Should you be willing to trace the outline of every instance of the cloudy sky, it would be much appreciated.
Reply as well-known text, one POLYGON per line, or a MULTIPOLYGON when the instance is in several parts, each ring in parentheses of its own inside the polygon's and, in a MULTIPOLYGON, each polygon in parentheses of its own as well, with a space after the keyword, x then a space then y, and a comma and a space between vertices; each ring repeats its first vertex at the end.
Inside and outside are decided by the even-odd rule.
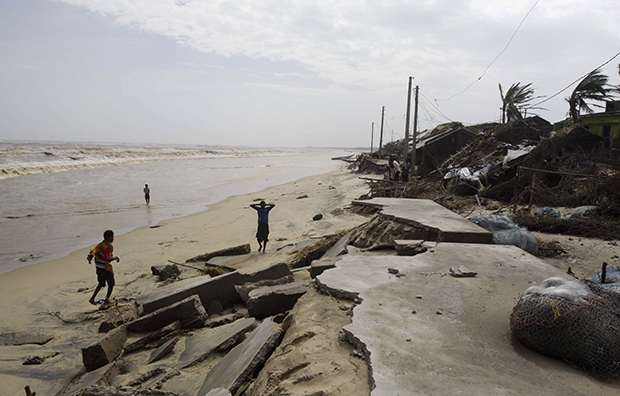
MULTIPOLYGON (((41 140, 279 146, 369 147, 372 126, 375 122, 375 148, 378 144, 381 109, 385 105, 384 142, 404 137, 408 76, 420 87, 419 130, 452 120, 468 124, 500 120, 499 82, 506 88, 515 82, 532 83, 537 95, 551 96, 620 52, 620 0, 347 0, 1 0, 0 5, 0 140, 41 140)), ((538 114, 552 122, 565 118, 568 107, 564 99, 573 87, 544 103, 538 114)), ((620 84, 619 56, 602 68, 612 84, 620 84)))

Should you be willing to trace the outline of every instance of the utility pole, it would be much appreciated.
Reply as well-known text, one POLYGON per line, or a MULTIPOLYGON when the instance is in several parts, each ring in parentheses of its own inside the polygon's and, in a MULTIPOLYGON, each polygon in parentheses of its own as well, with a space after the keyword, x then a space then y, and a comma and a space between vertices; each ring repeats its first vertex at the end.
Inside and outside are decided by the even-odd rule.
POLYGON ((407 159, 409 148, 409 136, 410 114, 411 97, 412 85, 412 79, 411 75, 409 78, 408 87, 407 102, 406 119, 405 132, 405 136, 403 144, 403 165, 407 159))
POLYGON ((372 122, 371 133, 371 139, 370 152, 372 155, 373 151, 373 147, 374 133, 374 122, 372 122))
POLYGON ((418 102, 419 86, 415 86, 415 97, 414 114, 413 137, 413 148, 411 169, 414 176, 417 176, 416 166, 417 136, 418 106, 418 102))
POLYGON ((382 150, 383 132, 384 118, 384 114, 385 106, 382 106, 381 126, 380 133, 380 139, 379 152, 381 155, 382 150))

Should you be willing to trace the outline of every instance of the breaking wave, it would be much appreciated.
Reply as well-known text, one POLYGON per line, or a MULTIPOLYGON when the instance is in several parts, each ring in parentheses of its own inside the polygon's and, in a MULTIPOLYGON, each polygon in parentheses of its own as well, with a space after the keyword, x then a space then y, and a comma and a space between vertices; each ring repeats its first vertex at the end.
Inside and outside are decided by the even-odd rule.
POLYGON ((114 166, 153 161, 243 157, 277 156, 292 155, 294 151, 281 149, 266 149, 231 147, 163 145, 114 144, 96 143, 53 143, 31 142, 0 142, 0 179, 43 173, 53 173, 72 170, 108 166, 114 166))

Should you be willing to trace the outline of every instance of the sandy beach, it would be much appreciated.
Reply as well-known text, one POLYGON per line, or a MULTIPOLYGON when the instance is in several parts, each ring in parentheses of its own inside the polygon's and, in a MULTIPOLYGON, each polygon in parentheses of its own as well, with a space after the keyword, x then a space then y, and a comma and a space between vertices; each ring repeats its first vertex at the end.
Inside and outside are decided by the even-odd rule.
MULTIPOLYGON (((116 287, 112 296, 118 299, 138 297, 142 292, 158 287, 149 267, 169 264, 168 260, 179 262, 203 253, 248 243, 252 245, 252 253, 239 259, 226 260, 225 265, 249 272, 286 260, 296 244, 356 226, 367 219, 339 210, 366 191, 366 184, 357 175, 344 170, 344 164, 341 170, 270 188, 258 193, 231 197, 210 207, 207 211, 186 217, 165 221, 154 227, 144 227, 116 237, 114 243, 115 253, 122 260, 115 264, 116 287), (256 212, 248 206, 260 199, 277 204, 270 216, 270 240, 265 254, 257 252, 258 246, 254 236, 256 228, 256 212), (325 217, 319 221, 312 221, 313 216, 320 213, 325 217)), ((72 324, 64 322, 87 317, 98 312, 88 301, 96 284, 95 269, 85 260, 89 249, 82 249, 60 259, 24 267, 0 276, 0 334, 13 332, 52 335, 53 339, 44 345, 0 346, 0 382, 2 386, 0 394, 13 395, 22 393, 27 384, 40 395, 53 395, 68 383, 82 368, 80 349, 99 336, 97 320, 72 324), (21 365, 28 356, 48 356, 58 353, 41 365, 21 365)), ((183 267, 183 278, 195 276, 196 271, 183 267)))

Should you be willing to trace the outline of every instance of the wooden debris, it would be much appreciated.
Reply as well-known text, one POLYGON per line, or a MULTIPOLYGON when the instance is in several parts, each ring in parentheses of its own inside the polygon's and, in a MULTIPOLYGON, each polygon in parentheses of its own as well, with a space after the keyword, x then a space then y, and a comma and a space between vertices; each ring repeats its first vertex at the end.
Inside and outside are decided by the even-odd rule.
POLYGON ((186 259, 186 263, 195 262, 207 262, 211 259, 215 257, 227 256, 242 255, 251 253, 251 248, 249 244, 243 245, 232 247, 208 253, 202 255, 196 256, 187 260, 186 259))

